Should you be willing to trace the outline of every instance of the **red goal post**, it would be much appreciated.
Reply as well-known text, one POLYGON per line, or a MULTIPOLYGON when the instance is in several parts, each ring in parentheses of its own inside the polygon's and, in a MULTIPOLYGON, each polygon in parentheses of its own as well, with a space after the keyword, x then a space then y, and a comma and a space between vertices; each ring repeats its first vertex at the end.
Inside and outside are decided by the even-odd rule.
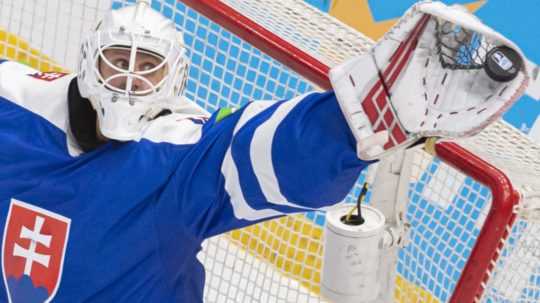
POLYGON ((472 302, 480 298, 491 272, 495 265, 516 216, 514 209, 520 201, 519 193, 515 191, 508 177, 500 170, 458 144, 449 142, 443 142, 435 145, 436 155, 446 163, 459 170, 466 175, 490 188, 492 199, 492 204, 478 238, 452 295, 451 302, 472 302))

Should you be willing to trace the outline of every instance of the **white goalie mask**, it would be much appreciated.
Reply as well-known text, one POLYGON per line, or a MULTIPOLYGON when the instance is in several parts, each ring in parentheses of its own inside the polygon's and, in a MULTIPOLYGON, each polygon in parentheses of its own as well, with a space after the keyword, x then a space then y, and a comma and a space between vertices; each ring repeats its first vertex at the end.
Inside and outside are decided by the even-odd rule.
POLYGON ((138 1, 136 5, 114 10, 107 14, 98 26, 95 32, 89 35, 82 45, 78 78, 78 85, 82 97, 89 99, 97 113, 99 129, 105 137, 121 141, 139 140, 146 127, 161 112, 167 109, 172 110, 182 100, 174 97, 182 95, 187 80, 188 60, 181 33, 177 31, 173 22, 150 8, 149 1, 138 1))

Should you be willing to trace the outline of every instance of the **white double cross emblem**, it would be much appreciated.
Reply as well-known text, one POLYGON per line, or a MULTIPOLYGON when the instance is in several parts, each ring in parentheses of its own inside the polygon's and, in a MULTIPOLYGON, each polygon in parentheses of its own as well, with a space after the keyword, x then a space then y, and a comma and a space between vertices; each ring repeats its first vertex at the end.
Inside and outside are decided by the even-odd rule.
POLYGON ((45 220, 43 217, 37 216, 35 222, 34 228, 35 229, 31 230, 23 226, 20 234, 20 238, 30 240, 30 245, 28 249, 23 248, 15 243, 13 254, 15 256, 24 258, 25 260, 24 274, 30 276, 32 268, 33 262, 36 262, 46 267, 48 267, 50 259, 49 255, 40 254, 36 252, 36 247, 38 243, 47 247, 49 247, 51 242, 52 236, 50 235, 41 234, 40 232, 43 226, 45 220))

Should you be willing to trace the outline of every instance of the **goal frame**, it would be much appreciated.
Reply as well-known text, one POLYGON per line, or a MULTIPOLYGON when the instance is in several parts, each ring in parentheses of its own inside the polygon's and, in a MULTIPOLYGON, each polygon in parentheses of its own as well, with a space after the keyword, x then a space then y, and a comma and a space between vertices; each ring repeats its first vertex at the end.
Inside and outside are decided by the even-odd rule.
MULTIPOLYGON (((474 302, 480 298, 506 239, 510 233, 511 226, 517 216, 515 209, 520 200, 520 193, 514 189, 510 180, 502 171, 460 145, 452 142, 440 142, 435 145, 436 156, 444 162, 489 188, 492 196, 492 203, 477 240, 467 261, 450 299, 452 303, 474 302)), ((303 76, 322 89, 331 89, 328 74, 330 67, 256 23, 219 0, 178 0, 212 20, 303 76)))

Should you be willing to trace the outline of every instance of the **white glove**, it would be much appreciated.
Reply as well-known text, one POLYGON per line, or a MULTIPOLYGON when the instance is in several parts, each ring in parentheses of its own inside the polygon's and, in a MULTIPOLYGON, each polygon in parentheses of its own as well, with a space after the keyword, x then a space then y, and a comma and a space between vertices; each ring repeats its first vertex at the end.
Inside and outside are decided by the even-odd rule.
POLYGON ((351 59, 331 69, 330 79, 341 108, 358 143, 358 155, 361 159, 368 160, 379 158, 388 152, 408 146, 423 137, 448 137, 453 138, 469 136, 477 133, 496 120, 524 93, 529 79, 524 63, 525 59, 519 48, 503 36, 485 25, 477 18, 459 7, 450 7, 438 2, 424 2, 413 6, 387 34, 366 54, 351 59), (389 138, 380 145, 385 130, 389 138))

